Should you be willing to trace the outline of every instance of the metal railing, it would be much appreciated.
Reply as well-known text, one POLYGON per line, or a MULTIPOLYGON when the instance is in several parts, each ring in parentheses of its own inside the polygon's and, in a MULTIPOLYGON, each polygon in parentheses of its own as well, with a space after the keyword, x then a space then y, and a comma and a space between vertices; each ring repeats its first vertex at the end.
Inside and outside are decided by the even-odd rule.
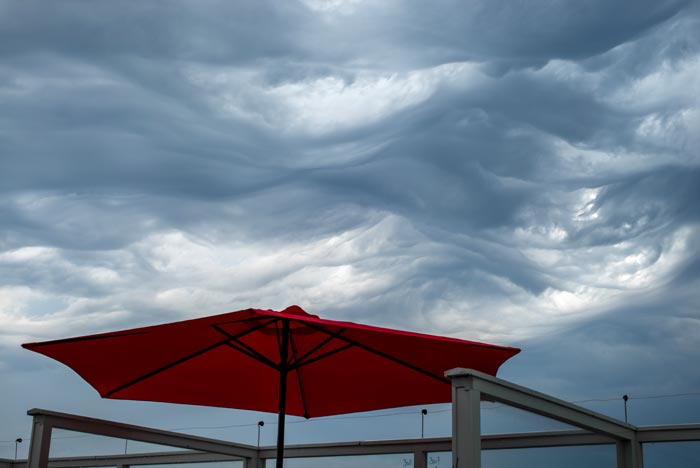
MULTIPOLYGON (((332 457, 368 455, 413 454, 413 468, 426 468, 429 454, 436 452, 452 452, 453 466, 461 468, 481 468, 481 450, 493 450, 598 445, 612 445, 616 447, 618 468, 643 468, 643 443, 700 441, 700 424, 638 427, 485 374, 467 369, 455 369, 446 373, 453 385, 453 429, 451 438, 414 439, 294 445, 286 446, 284 458, 332 457), (480 403, 482 399, 492 400, 579 427, 575 430, 489 435, 482 435, 480 431, 480 403)), ((0 468, 81 468, 107 466, 126 468, 133 465, 212 462, 240 460, 245 468, 264 468, 266 460, 276 458, 275 447, 258 447, 144 427, 33 408, 27 413, 33 417, 32 432, 28 460, 0 460, 0 468), (187 451, 63 458, 48 459, 52 429, 61 429, 180 448, 187 451)))

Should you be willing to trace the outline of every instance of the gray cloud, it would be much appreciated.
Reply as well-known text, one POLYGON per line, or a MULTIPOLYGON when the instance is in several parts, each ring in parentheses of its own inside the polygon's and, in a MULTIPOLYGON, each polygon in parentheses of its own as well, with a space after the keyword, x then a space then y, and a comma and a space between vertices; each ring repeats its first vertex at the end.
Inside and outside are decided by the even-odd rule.
POLYGON ((697 312, 689 303, 695 295, 683 289, 668 287, 673 295, 661 290, 641 295, 638 300, 611 309, 594 319, 585 319, 552 336, 529 343, 523 343, 531 352, 521 356, 520 366, 511 365, 506 369, 510 377, 519 381, 531 380, 533 386, 545 385, 563 398, 572 401, 600 398, 620 397, 610 409, 605 402, 590 402, 585 405, 597 410, 615 411, 615 417, 621 417, 621 399, 623 394, 629 394, 631 422, 641 425, 672 423, 690 423, 698 418, 697 408, 693 398, 672 397, 681 392, 693 392, 700 382, 700 374, 686 363, 693 360, 697 354, 695 340, 700 322, 697 312), (521 370, 537 367, 539 362, 548 362, 547 369, 537 373, 537 377, 528 376, 521 370), (671 396, 645 401, 644 396, 671 396))
POLYGON ((309 18, 304 9, 293 3, 278 5, 273 2, 257 2, 253 4, 234 4, 213 0, 194 5, 188 2, 177 2, 164 12, 156 2, 142 2, 134 5, 124 4, 86 5, 81 1, 68 2, 62 5, 47 5, 41 2, 5 2, 2 28, 0 34, 3 45, 0 53, 12 56, 24 53, 38 53, 55 52, 79 58, 89 58, 96 61, 109 60, 123 56, 161 61, 184 60, 194 59, 208 61, 252 61, 267 56, 274 57, 288 54, 298 32, 309 18))
POLYGON ((690 6, 689 1, 647 2, 632 6, 625 1, 596 2, 574 7, 563 1, 542 1, 514 4, 507 2, 470 2, 455 0, 432 5, 415 3, 410 7, 398 2, 385 2, 380 5, 359 5, 334 18, 335 36, 339 38, 333 45, 346 52, 349 38, 360 43, 360 50, 372 57, 379 57, 393 64, 405 64, 407 60, 425 64, 429 63, 470 60, 492 62, 492 70, 499 73, 524 66, 540 66, 552 59, 582 59, 598 55, 624 43, 638 38, 690 6), (384 46, 374 50, 371 42, 379 42, 384 46), (407 46, 411 50, 410 54, 402 53, 407 46), (359 28, 361 34, 355 35, 354 28, 359 28))

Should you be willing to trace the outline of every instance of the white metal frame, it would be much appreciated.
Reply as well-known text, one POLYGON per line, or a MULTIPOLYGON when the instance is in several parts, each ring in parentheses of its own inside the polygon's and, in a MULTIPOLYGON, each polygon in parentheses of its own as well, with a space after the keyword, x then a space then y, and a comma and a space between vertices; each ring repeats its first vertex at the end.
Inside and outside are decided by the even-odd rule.
MULTIPOLYGON (((440 438, 300 445, 286 446, 284 458, 317 457, 413 453, 413 468, 426 468, 428 453, 451 451, 454 468, 481 468, 481 450, 613 444, 617 447, 617 468, 643 468, 642 443, 692 441, 700 441, 700 425, 681 425, 637 427, 521 386, 473 370, 460 368, 449 371, 444 374, 452 380, 453 396, 453 438, 440 438), (491 435, 482 435, 480 428, 480 403, 482 399, 495 401, 554 419, 581 428, 577 430, 491 435)), ((80 468, 106 466, 121 468, 137 465, 235 460, 241 460, 246 468, 263 468, 266 460, 276 458, 275 447, 257 447, 132 425, 33 408, 27 413, 34 418, 28 460, 24 461, 0 460, 0 468, 80 468), (189 449, 185 451, 126 455, 60 458, 49 460, 51 432, 55 428, 189 449)))
POLYGON ((97 419, 38 409, 28 410, 29 415, 33 416, 33 421, 27 468, 47 468, 52 429, 56 428, 105 436, 182 448, 230 456, 248 461, 258 459, 258 450, 254 447, 195 436, 97 419))
POLYGON ((453 464, 455 468, 481 468, 480 400, 485 399, 498 402, 550 418, 581 428, 594 437, 617 445, 617 468, 643 468, 642 442, 694 440, 700 440, 700 431, 697 426, 672 426, 641 429, 635 426, 547 395, 471 369, 456 368, 446 372, 445 375, 452 380, 453 396, 453 429, 452 444, 453 464))

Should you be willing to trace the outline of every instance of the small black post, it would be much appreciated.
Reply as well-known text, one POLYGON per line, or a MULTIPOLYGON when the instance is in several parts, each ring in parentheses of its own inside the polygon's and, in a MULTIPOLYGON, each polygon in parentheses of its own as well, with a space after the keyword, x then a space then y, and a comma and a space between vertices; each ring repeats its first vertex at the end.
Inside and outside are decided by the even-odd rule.
POLYGON ((627 402, 629 398, 627 394, 623 395, 624 409, 624 418, 626 424, 628 421, 627 402))
POLYGON ((258 428, 257 429, 257 446, 260 447, 261 428, 264 426, 264 420, 263 422, 262 420, 257 423, 258 428))
POLYGON ((425 416, 428 412, 427 409, 422 409, 421 412, 421 438, 424 438, 424 420, 425 416))
POLYGON ((18 452, 18 444, 22 443, 23 441, 23 439, 21 438, 17 438, 15 441, 15 454, 14 459, 17 460, 18 452))

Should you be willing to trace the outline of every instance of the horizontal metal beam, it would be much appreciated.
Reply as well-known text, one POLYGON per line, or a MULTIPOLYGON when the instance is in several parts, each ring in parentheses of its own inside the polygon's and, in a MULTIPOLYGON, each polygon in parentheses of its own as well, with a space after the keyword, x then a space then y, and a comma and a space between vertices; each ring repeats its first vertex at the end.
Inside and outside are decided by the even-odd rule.
MULTIPOLYGON (((285 446, 285 458, 296 458, 319 457, 365 455, 412 453, 416 451, 425 451, 430 452, 451 450, 451 438, 437 438, 433 439, 418 439, 379 441, 365 441, 300 445, 285 446)), ((269 446, 260 448, 260 458, 265 459, 276 458, 275 448, 269 446)))
MULTIPOLYGON (((429 439, 409 439, 390 441, 349 442, 341 443, 315 444, 289 446, 285 447, 285 457, 292 458, 309 457, 344 456, 380 454, 392 454, 422 452, 442 452, 451 450, 452 438, 433 438, 429 439)), ((608 437, 580 430, 572 431, 557 431, 525 433, 482 435, 481 450, 490 450, 568 446, 602 445, 615 443, 608 437)), ((275 457, 274 447, 263 447, 260 451, 260 458, 266 459, 275 457)))
POLYGON ((115 422, 34 408, 28 411, 29 416, 41 417, 46 425, 57 428, 79 432, 95 434, 122 439, 133 440, 167 446, 176 447, 213 453, 218 453, 241 458, 253 459, 257 454, 257 449, 251 446, 173 432, 115 422))
POLYGON ((686 425, 645 426, 638 428, 638 441, 643 443, 666 442, 700 441, 700 424, 690 424, 686 425))
POLYGON ((574 446, 602 445, 614 443, 609 437, 581 430, 572 430, 570 431, 557 431, 487 435, 482 435, 482 450, 517 449, 574 446))
MULTIPOLYGON (((193 451, 178 451, 174 452, 164 452, 133 454, 94 456, 72 457, 65 457, 49 459, 48 468, 69 468, 117 466, 124 465, 144 465, 211 462, 241 460, 241 458, 215 453, 209 453, 193 451)), ((26 468, 26 461, 18 461, 12 465, 12 468, 26 468)))
POLYGON ((548 417, 565 423, 619 440, 633 440, 637 427, 550 396, 471 369, 456 368, 446 372, 445 376, 453 380, 453 385, 479 391, 486 398, 533 413, 548 417))

